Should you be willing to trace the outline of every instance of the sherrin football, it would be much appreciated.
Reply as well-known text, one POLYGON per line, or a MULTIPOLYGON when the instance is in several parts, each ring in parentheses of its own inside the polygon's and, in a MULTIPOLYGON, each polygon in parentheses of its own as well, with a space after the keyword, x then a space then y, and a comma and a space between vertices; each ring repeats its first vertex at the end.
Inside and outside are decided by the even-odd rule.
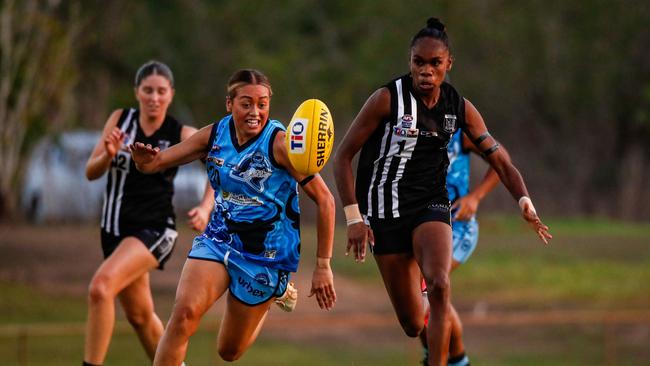
POLYGON ((312 175, 319 172, 325 165, 330 156, 332 150, 334 139, 334 126, 331 114, 327 106, 321 101, 317 99, 310 99, 303 102, 296 110, 288 126, 285 141, 289 159, 293 167, 299 172, 306 175, 312 175))

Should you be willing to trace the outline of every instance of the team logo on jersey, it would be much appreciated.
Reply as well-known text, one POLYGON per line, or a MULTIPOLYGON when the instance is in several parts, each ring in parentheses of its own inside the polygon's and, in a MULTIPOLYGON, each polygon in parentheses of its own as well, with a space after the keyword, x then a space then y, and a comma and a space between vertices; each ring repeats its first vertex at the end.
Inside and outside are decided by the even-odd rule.
POLYGON ((158 140, 158 147, 159 147, 161 151, 164 150, 165 150, 170 147, 171 142, 168 140, 158 140))
POLYGON ((456 123, 456 119, 457 119, 456 115, 446 114, 445 113, 444 118, 443 130, 448 133, 452 133, 455 129, 456 123))
POLYGON ((258 151, 255 152, 244 157, 230 172, 230 177, 236 180, 247 183, 252 188, 259 192, 264 192, 264 183, 272 174, 272 167, 269 161, 265 155, 258 151))
POLYGON ((406 128, 407 129, 411 128, 413 120, 413 116, 408 114, 406 114, 401 117, 401 124, 402 128, 406 128))

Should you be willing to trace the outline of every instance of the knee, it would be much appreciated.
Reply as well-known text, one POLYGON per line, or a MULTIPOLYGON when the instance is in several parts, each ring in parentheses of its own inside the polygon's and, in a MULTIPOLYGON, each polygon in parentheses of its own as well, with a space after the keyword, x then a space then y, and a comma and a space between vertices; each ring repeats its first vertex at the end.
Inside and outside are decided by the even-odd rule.
POLYGON ((136 329, 140 329, 145 327, 151 320, 152 316, 152 312, 148 309, 140 309, 136 310, 126 310, 126 317, 129 323, 136 329))
POLYGON ((412 314, 407 314, 403 316, 399 316, 399 321, 402 328, 405 333, 408 337, 414 338, 419 336, 425 329, 424 318, 417 318, 412 316, 412 314))
POLYGON ((405 333, 408 337, 413 338, 417 337, 425 330, 424 326, 424 322, 419 323, 413 322, 409 322, 411 323, 403 323, 401 324, 403 329, 405 333))
POLYGON ((232 347, 221 345, 219 345, 218 349, 218 353, 221 358, 225 361, 230 362, 237 361, 243 354, 243 350, 242 350, 232 347))
POLYGON ((102 274, 98 274, 93 277, 89 286, 88 295, 88 299, 90 303, 98 303, 107 301, 111 301, 115 298, 114 292, 112 288, 110 280, 110 276, 102 274))
POLYGON ((169 327, 175 328, 174 331, 184 335, 184 336, 188 337, 192 335, 197 327, 200 320, 201 315, 198 310, 194 306, 190 305, 175 305, 172 315, 169 322, 169 327))
POLYGON ((437 304, 441 305, 447 303, 449 298, 451 287, 450 283, 450 279, 448 273, 442 271, 425 279, 427 287, 427 292, 429 301, 432 305, 437 304))

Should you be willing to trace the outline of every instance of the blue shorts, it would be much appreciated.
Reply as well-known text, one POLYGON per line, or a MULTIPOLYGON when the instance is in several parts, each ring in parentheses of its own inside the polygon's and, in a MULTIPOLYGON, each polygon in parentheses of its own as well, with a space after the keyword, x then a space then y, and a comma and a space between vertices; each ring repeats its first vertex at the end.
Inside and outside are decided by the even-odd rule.
POLYGON ((282 296, 286 290, 290 272, 270 268, 264 265, 253 262, 247 259, 238 251, 226 244, 211 240, 201 235, 194 239, 188 258, 212 261, 224 264, 230 277, 229 291, 236 299, 245 304, 253 306, 263 303, 274 297, 282 296))
POLYGON ((474 218, 468 221, 452 221, 453 243, 453 247, 452 256, 454 260, 461 263, 465 263, 477 246, 479 229, 477 220, 474 218))

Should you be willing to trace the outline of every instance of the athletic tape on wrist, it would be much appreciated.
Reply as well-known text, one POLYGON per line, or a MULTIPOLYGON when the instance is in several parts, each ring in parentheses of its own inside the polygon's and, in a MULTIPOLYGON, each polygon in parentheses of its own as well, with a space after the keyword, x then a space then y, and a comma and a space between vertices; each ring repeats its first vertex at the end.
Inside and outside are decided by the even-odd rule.
POLYGON ((328 267, 330 263, 330 258, 332 257, 323 257, 317 256, 317 266, 322 268, 323 267, 328 267))
POLYGON ((348 227, 349 226, 358 223, 364 222, 364 221, 359 209, 358 204, 351 204, 344 207, 344 211, 346 219, 346 223, 348 227))
POLYGON ((527 202, 530 206, 531 211, 535 214, 536 214, 536 212, 533 204, 531 199, 527 196, 523 196, 519 199, 518 204, 523 214, 525 207, 525 206, 527 202))

